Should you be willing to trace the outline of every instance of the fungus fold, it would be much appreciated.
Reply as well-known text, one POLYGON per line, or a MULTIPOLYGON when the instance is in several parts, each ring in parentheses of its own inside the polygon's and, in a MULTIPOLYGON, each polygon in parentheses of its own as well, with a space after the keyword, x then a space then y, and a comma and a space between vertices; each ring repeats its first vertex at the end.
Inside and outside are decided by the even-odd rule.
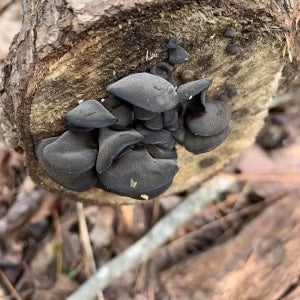
POLYGON ((210 102, 206 104, 206 112, 202 113, 203 112, 196 112, 188 115, 186 119, 187 126, 192 133, 196 135, 206 136, 210 136, 215 135, 220 132, 226 127, 227 127, 230 121, 231 117, 231 112, 228 105, 221 101, 217 101, 210 102))
POLYGON ((86 171, 90 169, 95 165, 97 154, 97 145, 93 135, 89 133, 75 133, 67 131, 50 144, 46 146, 43 152, 44 159, 52 166, 56 169, 65 172, 82 172, 86 171))
POLYGON ((180 46, 179 38, 175 37, 168 42, 167 46, 169 50, 169 63, 173 65, 180 64, 182 64, 188 61, 190 57, 190 56, 184 48, 180 46))
POLYGON ((155 117, 149 120, 145 121, 144 126, 151 130, 161 130, 164 126, 163 119, 161 114, 157 114, 155 117))
POLYGON ((97 181, 97 176, 95 170, 92 168, 86 171, 81 172, 73 172, 61 171, 56 168, 45 160, 44 149, 49 145, 57 140, 57 137, 53 137, 45 139, 38 143, 36 147, 36 154, 39 161, 47 173, 50 178, 51 178, 60 185, 74 191, 78 192, 82 192, 88 190, 92 188, 96 185, 97 181))
POLYGON ((170 179, 174 177, 178 170, 178 166, 176 160, 172 159, 154 159, 144 148, 139 150, 129 150, 121 157, 113 163, 109 170, 99 175, 99 181, 101 185, 106 187, 106 189, 113 191, 118 191, 118 193, 126 196, 148 194, 148 193, 157 189, 163 187, 169 183, 170 179), (130 185, 131 180, 138 183, 134 186, 130 185))
POLYGON ((208 152, 213 150, 217 147, 222 144, 229 134, 230 132, 230 128, 228 125, 225 129, 216 135, 210 136, 198 136, 194 135, 188 130, 186 130, 183 142, 180 143, 189 151, 195 154, 199 154, 208 152))
POLYGON ((123 130, 128 128, 129 127, 131 122, 133 122, 134 118, 134 114, 132 110, 128 107, 125 105, 121 105, 116 108, 112 110, 112 114, 116 117, 117 121, 115 124, 110 127, 117 130, 123 130))
POLYGON ((208 89, 209 87, 212 83, 212 79, 210 78, 203 78, 205 79, 200 79, 195 81, 189 82, 182 85, 177 89, 177 92, 179 95, 180 102, 184 102, 190 100, 194 97, 198 95, 202 92, 208 89))
POLYGON ((116 131, 106 128, 100 129, 98 141, 99 147, 96 168, 97 173, 100 174, 107 170, 111 166, 113 162, 124 150, 130 146, 138 143, 142 141, 144 137, 140 133, 133 129, 128 130, 124 131, 116 131))

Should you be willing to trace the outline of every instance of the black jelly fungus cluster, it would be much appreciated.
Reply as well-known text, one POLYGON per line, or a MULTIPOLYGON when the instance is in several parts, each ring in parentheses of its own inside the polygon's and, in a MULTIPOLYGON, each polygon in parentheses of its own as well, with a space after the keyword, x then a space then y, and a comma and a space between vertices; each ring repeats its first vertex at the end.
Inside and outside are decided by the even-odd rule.
POLYGON ((159 196, 170 186, 174 177, 178 171, 177 155, 175 146, 177 142, 194 154, 198 154, 210 151, 219 146, 226 138, 230 131, 229 123, 231 116, 231 112, 226 101, 215 100, 210 102, 206 102, 205 93, 213 81, 209 78, 190 81, 193 77, 192 71, 185 71, 184 84, 173 74, 174 65, 183 63, 189 60, 189 54, 181 47, 177 38, 172 38, 167 45, 169 52, 169 61, 159 63, 152 67, 150 73, 139 73, 130 75, 108 86, 107 91, 111 94, 110 98, 99 101, 95 100, 85 100, 66 114, 67 130, 60 136, 47 138, 39 142, 36 147, 36 153, 40 163, 50 178, 65 188, 80 192, 88 190, 94 187, 120 195, 127 196, 137 199, 149 199, 159 196))

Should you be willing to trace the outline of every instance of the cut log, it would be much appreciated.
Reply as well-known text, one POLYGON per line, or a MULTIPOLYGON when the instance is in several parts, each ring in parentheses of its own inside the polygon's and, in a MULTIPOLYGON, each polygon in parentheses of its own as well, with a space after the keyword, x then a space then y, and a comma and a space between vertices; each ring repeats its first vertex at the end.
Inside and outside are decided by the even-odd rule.
POLYGON ((277 91, 282 69, 288 62, 286 52, 292 60, 298 53, 296 26, 298 3, 284 0, 271 2, 266 0, 246 1, 232 0, 228 1, 136 0, 98 1, 89 0, 83 1, 76 0, 56 1, 41 0, 29 1, 25 0, 23 26, 13 43, 8 56, 0 71, 0 115, 1 119, 0 136, 10 147, 22 147, 26 156, 28 171, 33 180, 50 190, 85 202, 101 204, 118 204, 131 203, 136 200, 118 196, 95 189, 82 193, 72 192, 57 185, 44 173, 37 161, 33 146, 41 139, 61 134, 65 129, 65 114, 77 105, 79 99, 99 99, 107 97, 106 86, 123 77, 133 73, 147 71, 156 63, 167 58, 166 43, 171 36, 179 36, 192 58, 188 63, 177 68, 178 74, 184 70, 193 70, 197 77, 211 77, 215 80, 208 94, 208 98, 215 98, 228 86, 233 86, 239 90, 239 94, 231 102, 233 116, 231 124, 232 132, 226 143, 214 151, 203 155, 195 156, 178 146, 180 170, 167 194, 183 191, 202 182, 216 173, 235 156, 254 141, 256 135, 262 126, 272 98, 277 91), (238 54, 229 54, 226 49, 230 40, 223 35, 227 27, 235 27, 237 34, 233 41, 238 44, 238 54))

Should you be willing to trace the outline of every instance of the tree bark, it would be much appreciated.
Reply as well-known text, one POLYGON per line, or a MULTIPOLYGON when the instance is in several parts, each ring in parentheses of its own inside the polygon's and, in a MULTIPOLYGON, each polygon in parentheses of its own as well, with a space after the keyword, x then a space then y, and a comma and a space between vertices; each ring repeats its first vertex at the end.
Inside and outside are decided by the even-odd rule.
POLYGON ((257 133, 261 128, 273 95, 275 95, 282 75, 282 68, 293 59, 294 68, 284 83, 289 86, 299 65, 296 58, 299 53, 299 36, 296 31, 299 14, 299 2, 280 0, 276 1, 258 0, 251 1, 223 0, 194 1, 172 0, 157 1, 153 0, 82 1, 76 0, 24 0, 24 17, 22 29, 15 38, 7 58, 0 71, 0 115, 1 119, 0 138, 12 147, 21 147, 25 154, 29 173, 34 180, 49 189, 82 201, 101 204, 121 204, 135 202, 127 197, 120 197, 95 189, 82 193, 76 193, 63 189, 52 181, 38 165, 33 146, 41 139, 60 134, 65 130, 65 113, 76 105, 79 99, 100 99, 107 96, 105 88, 108 84, 129 74, 147 70, 155 63, 165 59, 167 54, 165 45, 170 36, 180 36, 185 47, 191 55, 191 59, 186 65, 176 68, 178 73, 184 69, 192 69, 198 77, 205 76, 214 77, 214 82, 208 96, 212 98, 217 96, 226 85, 234 86, 239 90, 239 94, 231 103, 233 118, 231 124, 232 132, 226 143, 214 151, 197 157, 178 147, 180 170, 167 194, 182 191, 207 179, 216 173, 235 156, 252 143, 257 133), (239 33, 236 39, 241 46, 238 55, 228 55, 225 50, 229 40, 223 34, 227 26, 234 26, 239 33))

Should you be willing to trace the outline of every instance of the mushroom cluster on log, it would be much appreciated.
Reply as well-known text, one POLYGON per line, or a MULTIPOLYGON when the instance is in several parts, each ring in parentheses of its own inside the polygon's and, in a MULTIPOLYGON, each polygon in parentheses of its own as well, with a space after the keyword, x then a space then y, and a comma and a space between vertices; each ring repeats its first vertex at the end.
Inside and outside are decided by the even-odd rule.
MULTIPOLYGON (((43 139, 36 147, 36 153, 39 161, 46 172, 55 182, 73 191, 83 192, 95 187, 123 196, 127 196, 135 199, 146 200, 157 197, 168 189, 178 171, 176 144, 175 139, 189 151, 195 154, 209 152, 222 144, 230 132, 229 124, 231 117, 231 112, 227 102, 218 100, 206 103, 205 92, 213 81, 206 78, 186 83, 177 87, 172 73, 173 65, 186 63, 189 59, 189 55, 179 43, 179 38, 172 38, 167 45, 169 52, 168 62, 160 62, 150 70, 158 75, 143 72, 130 75, 109 85, 107 89, 113 98, 114 108, 109 111, 100 102, 93 100, 80 101, 79 105, 66 114, 67 131, 59 137, 43 139), (81 176, 83 182, 77 183, 81 176), (162 72, 164 67, 168 72, 162 72)), ((110 103, 109 99, 106 104, 110 103)))
MULTIPOLYGON (((42 168, 35 153, 35 146, 40 140, 62 135, 66 129, 78 129, 76 122, 67 124, 65 116, 82 99, 108 99, 107 86, 132 74, 148 72, 155 65, 166 58, 165 44, 171 37, 179 36, 184 43, 184 49, 172 50, 178 43, 174 39, 169 45, 174 61, 189 59, 186 63, 170 70, 164 65, 157 66, 151 73, 168 77, 169 72, 175 73, 173 85, 179 78, 184 82, 204 77, 214 79, 207 96, 216 101, 225 101, 230 91, 239 91, 229 104, 232 114, 231 133, 222 146, 211 152, 198 156, 178 145, 177 152, 180 169, 166 194, 183 191, 209 178, 254 141, 255 137, 262 126, 272 99, 283 81, 285 88, 281 88, 282 93, 290 86, 299 86, 295 75, 299 68, 299 33, 297 29, 299 16, 299 2, 280 0, 271 2, 267 0, 244 1, 234 0, 223 1, 215 0, 200 1, 196 0, 122 0, 102 2, 71 0, 56 2, 45 0, 24 1, 22 30, 15 38, 7 58, 0 66, 0 139, 10 146, 21 149, 25 153, 28 171, 33 179, 48 189, 81 201, 100 204, 115 204, 134 203, 133 199, 94 189, 84 192, 72 192, 55 183, 42 168)), ((102 103, 118 120, 111 129, 119 131, 131 118, 124 107, 119 108, 112 99, 109 104, 102 103), (117 111, 113 114, 109 106, 117 111)), ((157 128, 161 127, 161 119, 152 120, 142 109, 135 109, 134 114, 145 118, 149 127, 157 128)), ((182 130, 176 133, 178 140, 182 140, 186 148, 193 152, 189 137, 182 130)), ((197 114, 190 117, 189 128, 193 131, 198 124, 197 114)), ((208 108, 210 114, 215 114, 222 106, 208 108)), ((164 115, 162 120, 168 122, 169 115, 164 115)), ((226 127, 217 134, 226 134, 226 127)), ((218 123, 216 131, 224 126, 218 123)), ((206 143, 199 140, 201 145, 206 143)))

